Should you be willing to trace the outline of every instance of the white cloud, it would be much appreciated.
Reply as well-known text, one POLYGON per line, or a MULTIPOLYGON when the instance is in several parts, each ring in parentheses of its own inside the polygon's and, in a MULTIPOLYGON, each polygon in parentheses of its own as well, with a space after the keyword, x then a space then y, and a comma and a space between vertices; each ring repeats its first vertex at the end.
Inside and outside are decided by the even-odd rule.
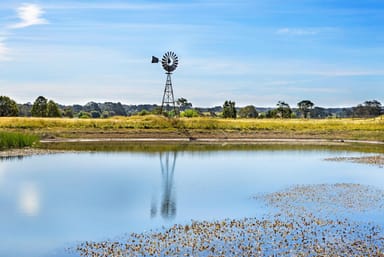
POLYGON ((42 18, 42 14, 44 13, 43 8, 35 4, 22 4, 17 10, 18 17, 22 20, 20 22, 10 26, 10 28, 14 29, 23 28, 35 25, 46 24, 49 22, 46 19, 42 18))

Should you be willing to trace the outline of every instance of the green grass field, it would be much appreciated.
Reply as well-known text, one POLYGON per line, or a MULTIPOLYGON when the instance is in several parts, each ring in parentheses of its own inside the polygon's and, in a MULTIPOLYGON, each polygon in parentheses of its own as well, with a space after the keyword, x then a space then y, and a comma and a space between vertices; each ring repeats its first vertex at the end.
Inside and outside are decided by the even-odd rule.
POLYGON ((0 118, 0 130, 31 133, 44 137, 130 137, 147 137, 151 136, 158 137, 222 137, 235 138, 239 137, 246 138, 308 138, 331 139, 344 139, 367 140, 384 141, 384 118, 380 117, 372 119, 323 119, 319 120, 311 119, 238 119, 205 118, 185 118, 169 119, 164 117, 148 115, 148 116, 117 117, 105 119, 78 119, 56 118, 0 118))

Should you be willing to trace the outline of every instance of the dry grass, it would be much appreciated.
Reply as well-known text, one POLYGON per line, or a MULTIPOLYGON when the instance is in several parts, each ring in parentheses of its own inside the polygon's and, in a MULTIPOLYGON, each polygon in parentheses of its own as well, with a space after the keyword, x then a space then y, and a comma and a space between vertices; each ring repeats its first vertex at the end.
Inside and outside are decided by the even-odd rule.
POLYGON ((188 136, 202 135, 206 135, 214 137, 224 133, 227 137, 236 136, 262 137, 295 138, 316 138, 339 139, 354 139, 384 141, 384 119, 381 117, 374 119, 328 119, 316 120, 290 119, 286 120, 278 119, 231 119, 209 118, 202 117, 196 118, 187 118, 169 119, 162 116, 148 116, 117 117, 106 119, 78 119, 56 118, 0 118, 0 129, 12 131, 31 132, 39 134, 49 134, 58 137, 76 133, 80 136, 87 134, 110 133, 125 134, 139 133, 150 134, 174 133, 184 134, 188 136))

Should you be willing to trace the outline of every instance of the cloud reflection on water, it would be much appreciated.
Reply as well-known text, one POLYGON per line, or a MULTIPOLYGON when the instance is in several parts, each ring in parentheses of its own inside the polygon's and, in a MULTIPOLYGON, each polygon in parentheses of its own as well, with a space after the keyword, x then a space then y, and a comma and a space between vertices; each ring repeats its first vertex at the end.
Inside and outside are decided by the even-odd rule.
POLYGON ((38 186, 33 182, 29 181, 24 183, 23 183, 20 188, 19 201, 19 208, 21 213, 28 216, 38 216, 40 211, 40 193, 38 189, 38 186))

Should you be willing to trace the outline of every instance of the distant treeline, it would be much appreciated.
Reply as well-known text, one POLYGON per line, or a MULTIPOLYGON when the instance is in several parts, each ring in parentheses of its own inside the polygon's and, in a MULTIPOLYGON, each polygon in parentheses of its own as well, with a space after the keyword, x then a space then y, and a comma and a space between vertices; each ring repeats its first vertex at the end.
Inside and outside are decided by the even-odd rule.
MULTIPOLYGON (((194 107, 184 98, 179 98, 177 104, 180 111, 180 115, 185 117, 206 116, 230 118, 316 118, 320 119, 325 118, 361 118, 376 117, 384 114, 384 110, 380 102, 376 100, 367 101, 354 107, 338 108, 328 108, 315 106, 310 100, 304 100, 298 103, 296 107, 291 107, 283 101, 279 101, 275 107, 257 107, 253 105, 249 105, 244 107, 235 107, 235 102, 229 101, 225 101, 223 106, 207 107, 208 108, 194 107)), ((59 104, 40 95, 33 103, 18 104, 13 100, 6 96, 0 96, 0 116, 41 117, 58 117, 81 118, 106 118, 116 116, 125 116, 155 114, 160 114, 160 106, 155 104, 149 104, 129 105, 120 103, 106 102, 102 103, 90 102, 84 105, 65 105, 59 104)))

